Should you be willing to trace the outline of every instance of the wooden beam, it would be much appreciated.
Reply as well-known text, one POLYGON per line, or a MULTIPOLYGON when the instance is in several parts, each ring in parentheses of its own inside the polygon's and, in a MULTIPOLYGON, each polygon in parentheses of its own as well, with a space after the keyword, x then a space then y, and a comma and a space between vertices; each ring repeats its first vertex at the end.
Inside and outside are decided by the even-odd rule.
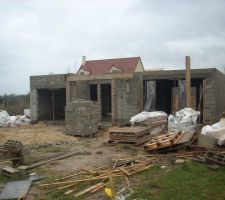
POLYGON ((186 107, 189 107, 187 108, 191 107, 191 65, 190 56, 186 56, 185 58, 186 62, 186 107))

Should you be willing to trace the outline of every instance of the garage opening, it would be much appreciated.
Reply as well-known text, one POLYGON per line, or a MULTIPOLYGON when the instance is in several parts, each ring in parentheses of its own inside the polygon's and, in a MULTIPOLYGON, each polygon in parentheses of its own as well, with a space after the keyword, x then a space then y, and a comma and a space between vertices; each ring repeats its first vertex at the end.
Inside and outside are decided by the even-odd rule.
POLYGON ((111 119, 111 84, 101 84, 101 107, 102 121, 110 121, 111 119))
POLYGON ((39 89, 38 92, 38 111, 39 115, 38 119, 41 120, 63 120, 65 119, 65 115, 66 95, 66 90, 65 88, 61 88, 59 89, 39 89))
MULTIPOLYGON (((177 112, 179 110, 184 108, 186 104, 185 85, 185 80, 183 79, 176 80, 164 79, 153 80, 145 81, 144 82, 144 106, 145 104, 144 110, 149 111, 154 111, 154 110, 167 112, 166 113, 168 114, 177 112)), ((200 122, 204 121, 203 120, 204 110, 204 90, 205 92, 203 81, 204 83, 204 79, 200 78, 193 78, 195 79, 191 79, 191 107, 195 110, 196 110, 200 111, 201 115, 200 116, 200 122)))

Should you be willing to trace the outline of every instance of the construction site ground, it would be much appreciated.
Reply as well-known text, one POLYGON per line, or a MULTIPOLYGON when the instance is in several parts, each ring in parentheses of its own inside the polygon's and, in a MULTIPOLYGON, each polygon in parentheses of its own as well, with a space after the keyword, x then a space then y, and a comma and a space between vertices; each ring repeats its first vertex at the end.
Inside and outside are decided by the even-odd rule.
MULTIPOLYGON (((148 154, 143 150, 143 146, 137 147, 127 144, 108 144, 108 134, 107 129, 100 130, 95 136, 86 138, 69 136, 65 134, 64 126, 58 125, 53 125, 41 122, 37 124, 13 128, 0 128, 0 145, 4 144, 8 139, 19 140, 25 145, 25 164, 28 165, 43 160, 47 160, 55 155, 64 154, 71 152, 81 152, 81 155, 75 155, 65 159, 54 161, 34 169, 32 172, 36 172, 37 174, 46 176, 48 181, 56 178, 75 173, 82 169, 91 169, 105 165, 113 165, 115 160, 123 158, 128 159, 134 157, 148 154), (87 153, 82 155, 82 151, 87 153)), ((130 177, 131 187, 135 192, 127 199, 138 199, 142 200, 153 199, 213 199, 224 199, 225 194, 224 189, 225 175, 223 166, 217 171, 209 169, 206 164, 192 163, 181 168, 174 167, 170 160, 165 159, 161 159, 160 163, 149 169, 134 176, 130 177)), ((35 182, 29 191, 26 200, 66 200, 75 199, 66 196, 53 189, 40 189, 35 182)), ((102 190, 91 196, 86 195, 76 199, 95 200, 108 199, 102 190)), ((119 190, 124 187, 124 182, 119 179, 115 179, 115 188, 119 190)), ((0 186, 7 181, 0 176, 0 186)))

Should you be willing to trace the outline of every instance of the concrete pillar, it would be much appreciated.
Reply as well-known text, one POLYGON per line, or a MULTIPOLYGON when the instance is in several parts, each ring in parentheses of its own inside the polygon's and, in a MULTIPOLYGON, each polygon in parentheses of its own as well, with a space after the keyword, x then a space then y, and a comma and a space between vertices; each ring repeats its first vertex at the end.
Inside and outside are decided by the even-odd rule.
POLYGON ((34 121, 38 120, 38 91, 37 89, 33 89, 32 91, 31 89, 30 96, 30 116, 32 121, 34 121))
POLYGON ((71 82, 70 81, 66 81, 66 104, 67 104, 72 101, 70 100, 72 99, 71 96, 71 82))

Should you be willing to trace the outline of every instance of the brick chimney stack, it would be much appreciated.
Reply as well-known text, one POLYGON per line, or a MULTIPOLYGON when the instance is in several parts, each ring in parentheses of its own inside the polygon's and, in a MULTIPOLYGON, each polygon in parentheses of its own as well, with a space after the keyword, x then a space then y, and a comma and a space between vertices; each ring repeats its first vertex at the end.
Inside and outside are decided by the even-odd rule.
POLYGON ((86 56, 82 56, 82 65, 85 65, 86 60, 86 56))

